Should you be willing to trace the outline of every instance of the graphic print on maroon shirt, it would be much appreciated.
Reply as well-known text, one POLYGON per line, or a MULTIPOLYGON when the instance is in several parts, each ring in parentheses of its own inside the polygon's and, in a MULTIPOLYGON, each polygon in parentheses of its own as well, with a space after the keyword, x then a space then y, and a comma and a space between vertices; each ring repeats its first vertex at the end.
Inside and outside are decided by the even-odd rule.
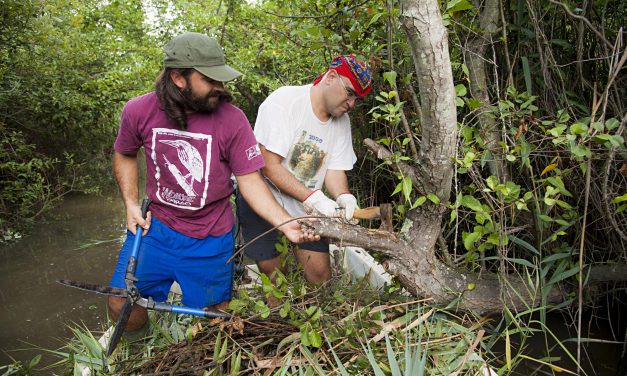
POLYGON ((157 198, 163 203, 178 208, 192 210, 198 210, 204 207, 206 201, 209 182, 211 158, 212 135, 193 133, 174 129, 162 128, 154 128, 152 136, 152 153, 151 158, 155 166, 155 180, 157 184, 157 198))

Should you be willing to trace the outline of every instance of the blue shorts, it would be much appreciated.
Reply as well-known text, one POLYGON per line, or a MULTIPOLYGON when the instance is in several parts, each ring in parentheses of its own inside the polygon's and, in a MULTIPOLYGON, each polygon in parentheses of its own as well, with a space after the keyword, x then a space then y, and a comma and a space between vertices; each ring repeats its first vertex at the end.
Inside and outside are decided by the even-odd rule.
MULTIPOLYGON (((142 239, 137 262, 137 267, 135 275, 138 280, 135 284, 143 298, 151 297, 158 302, 166 302, 171 285, 175 281, 179 283, 183 293, 182 304, 195 308, 202 308, 220 303, 231 299, 233 274, 233 263, 225 264, 232 255, 234 247, 233 231, 217 237, 212 236, 202 239, 188 237, 173 230, 153 217, 150 229, 142 239)), ((127 237, 119 254, 116 268, 110 283, 112 287, 125 288, 125 276, 128 260, 131 254, 135 235, 127 230, 127 237)))

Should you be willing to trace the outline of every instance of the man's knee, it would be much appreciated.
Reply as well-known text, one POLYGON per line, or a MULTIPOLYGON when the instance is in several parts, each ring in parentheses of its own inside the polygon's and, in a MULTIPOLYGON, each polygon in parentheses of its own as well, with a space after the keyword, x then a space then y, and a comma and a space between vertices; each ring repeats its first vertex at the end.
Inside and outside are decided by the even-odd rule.
POLYGON ((303 266, 305 277, 309 283, 319 285, 325 283, 331 279, 331 271, 329 265, 315 265, 309 264, 303 266))
MULTIPOLYGON (((144 327, 148 318, 147 310, 140 306, 134 304, 132 308, 131 315, 128 321, 126 326, 125 331, 134 331, 144 327)), ((127 299, 122 298, 109 296, 108 299, 108 309, 111 316, 115 321, 120 314, 127 299)))
POLYGON ((113 316, 116 319, 122 309, 123 306, 126 301, 126 299, 117 297, 109 296, 107 302, 109 311, 113 316))

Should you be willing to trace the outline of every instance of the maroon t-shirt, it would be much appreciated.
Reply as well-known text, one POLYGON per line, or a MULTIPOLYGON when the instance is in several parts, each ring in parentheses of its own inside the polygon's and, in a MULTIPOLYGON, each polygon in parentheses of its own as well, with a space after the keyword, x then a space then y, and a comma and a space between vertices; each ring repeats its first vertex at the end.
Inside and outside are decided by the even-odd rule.
POLYGON ((120 128, 113 149, 122 154, 134 154, 143 146, 145 150, 147 168, 146 175, 146 194, 152 201, 150 209, 153 216, 173 229, 185 235, 196 238, 204 238, 209 235, 218 236, 230 231, 235 223, 229 199, 234 190, 231 175, 240 176, 256 171, 265 165, 250 124, 241 110, 228 103, 223 103, 212 114, 196 113, 188 114, 187 120, 188 126, 185 131, 180 130, 164 113, 154 92, 133 99, 127 103, 122 112, 120 128))

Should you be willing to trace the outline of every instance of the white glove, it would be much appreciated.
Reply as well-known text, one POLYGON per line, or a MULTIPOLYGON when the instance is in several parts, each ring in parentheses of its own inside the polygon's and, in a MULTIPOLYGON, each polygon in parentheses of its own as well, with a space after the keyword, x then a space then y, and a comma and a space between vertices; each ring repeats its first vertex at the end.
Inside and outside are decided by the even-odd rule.
POLYGON ((325 216, 333 217, 336 216, 336 210, 339 209, 338 204, 334 201, 330 199, 320 190, 316 190, 308 196, 303 203, 306 210, 308 212, 316 211, 325 216))
POLYGON ((358 207, 356 198, 352 194, 348 193, 343 193, 339 195, 336 199, 336 203, 338 204, 340 208, 344 209, 344 215, 346 220, 351 220, 355 211, 358 207))

